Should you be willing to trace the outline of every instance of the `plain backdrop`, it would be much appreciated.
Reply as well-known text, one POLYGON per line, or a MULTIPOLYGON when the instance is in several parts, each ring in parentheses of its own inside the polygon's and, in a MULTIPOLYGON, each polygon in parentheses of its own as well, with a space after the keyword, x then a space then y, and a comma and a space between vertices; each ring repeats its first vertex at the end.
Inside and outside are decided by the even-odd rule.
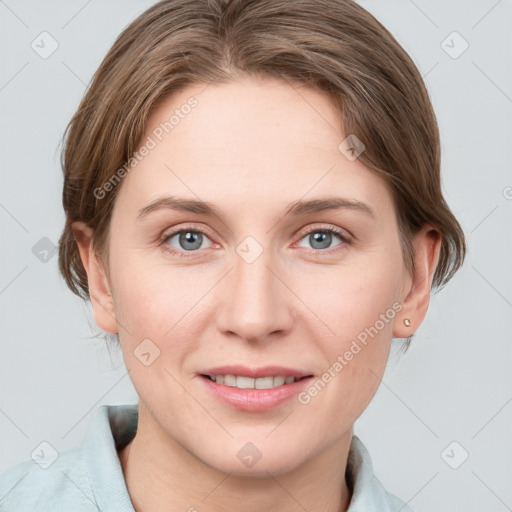
MULTIPOLYGON (((512 510, 512 342, 512 137, 512 2, 508 0, 452 1, 440 0, 360 0, 362 4, 388 28, 409 53, 425 78, 438 118, 442 141, 443 189, 448 202, 467 234, 469 250, 466 264, 443 290, 433 295, 427 318, 416 334, 409 352, 399 360, 394 350, 380 390, 354 428, 371 453, 376 473, 386 488, 406 501, 417 512, 497 512, 512 510)), ((119 354, 110 354, 103 341, 90 338, 96 330, 90 307, 70 292, 59 275, 55 247, 65 221, 61 203, 62 173, 59 162, 60 139, 94 72, 121 29, 154 2, 146 0, 49 0, 44 2, 0 0, 1 73, 0 78, 1 127, 1 172, 0 221, 1 225, 0 322, 0 468, 25 460, 43 440, 61 451, 81 444, 93 413, 102 404, 136 403, 137 399, 119 354), (33 48, 40 37, 47 37, 46 52, 58 45, 49 57, 33 48)))

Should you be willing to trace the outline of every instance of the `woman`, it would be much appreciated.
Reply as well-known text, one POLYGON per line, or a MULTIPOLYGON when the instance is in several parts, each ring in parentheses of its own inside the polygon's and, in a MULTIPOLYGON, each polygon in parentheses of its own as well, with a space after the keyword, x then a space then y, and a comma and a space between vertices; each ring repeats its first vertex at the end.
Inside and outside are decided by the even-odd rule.
POLYGON ((71 290, 91 302, 98 327, 117 336, 129 374, 140 400, 137 406, 103 406, 97 411, 83 446, 62 453, 48 465, 24 462, 0 473, 1 510, 113 510, 117 511, 210 510, 410 511, 408 505, 385 490, 373 473, 370 456, 351 428, 376 392, 388 358, 392 338, 410 338, 426 316, 432 287, 444 286, 462 264, 465 251, 464 235, 441 194, 439 133, 434 113, 419 71, 390 33, 370 14, 353 2, 337 0, 284 1, 165 0, 148 9, 120 35, 98 70, 66 132, 63 203, 67 218, 59 249, 60 269, 71 290))

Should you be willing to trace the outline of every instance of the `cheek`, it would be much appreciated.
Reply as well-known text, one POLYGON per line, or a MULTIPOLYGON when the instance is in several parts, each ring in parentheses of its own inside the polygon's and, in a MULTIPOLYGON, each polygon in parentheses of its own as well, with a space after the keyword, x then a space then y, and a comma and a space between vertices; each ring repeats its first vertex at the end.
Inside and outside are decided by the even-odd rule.
POLYGON ((396 309, 393 305, 397 299, 397 285, 400 275, 400 266, 394 256, 387 258, 363 258, 355 265, 340 266, 336 269, 325 269, 320 273, 311 276, 302 281, 302 288, 298 294, 312 311, 317 314, 326 328, 321 330, 327 335, 323 338, 331 349, 338 350, 376 324, 379 332, 384 338, 390 336, 396 309), (381 315, 385 315, 384 324, 381 315))
POLYGON ((145 257, 136 253, 126 254, 122 258, 118 258, 113 277, 114 282, 116 315, 124 322, 128 331, 146 331, 161 339, 186 314, 193 304, 197 302, 201 294, 201 285, 190 269, 183 268, 174 268, 169 264, 155 263, 152 258, 145 257))
MULTIPOLYGON (((321 379, 331 391, 325 393, 321 391, 323 398, 315 402, 317 407, 326 407, 324 400, 331 403, 325 410, 340 411, 339 421, 343 421, 343 411, 351 410, 357 414, 362 412, 377 389, 388 359, 395 318, 401 307, 395 291, 401 268, 395 256, 362 262, 360 266, 351 266, 336 272, 331 272, 322 292, 310 297, 311 309, 316 310, 329 330, 322 329, 324 335, 315 337, 324 357, 325 371, 321 379)), ((323 383, 319 383, 317 387, 322 390, 323 383)))
MULTIPOLYGON (((302 401, 310 417, 323 417, 331 424, 342 430, 347 429, 361 415, 376 392, 385 369, 390 349, 394 319, 397 313, 401 309, 392 292, 396 276, 392 269, 385 270, 357 273, 348 273, 330 281, 326 294, 314 305, 323 315, 322 319, 330 329, 324 336, 316 336, 317 349, 321 350, 325 364, 323 372, 302 395, 302 401)), ((318 436, 326 435, 322 426, 317 426, 320 432, 318 436)))
MULTIPOLYGON (((216 276, 204 275, 185 267, 174 268, 162 263, 152 264, 149 258, 142 261, 132 255, 118 260, 116 270, 112 277, 115 282, 115 304, 116 316, 123 328, 120 332, 126 366, 135 372, 144 371, 136 355, 143 351, 165 356, 156 358, 151 364, 152 374, 164 371, 164 366, 170 370, 180 366, 189 355, 196 350, 205 324, 201 320, 206 302, 203 297, 218 279, 216 276)), ((132 372, 132 377, 138 378, 132 372)))

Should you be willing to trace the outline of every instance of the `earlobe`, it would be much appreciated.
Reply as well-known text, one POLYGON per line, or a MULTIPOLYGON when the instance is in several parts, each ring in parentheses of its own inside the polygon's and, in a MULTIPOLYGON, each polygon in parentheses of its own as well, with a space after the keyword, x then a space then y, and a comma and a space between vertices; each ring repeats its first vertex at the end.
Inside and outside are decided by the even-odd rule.
POLYGON ((439 259, 442 237, 438 230, 428 224, 414 238, 414 269, 413 274, 402 291, 403 296, 401 301, 403 308, 396 320, 393 330, 393 337, 406 338, 412 335, 419 327, 423 321, 428 309, 433 278, 439 259))
POLYGON ((118 329, 113 299, 110 285, 104 264, 96 253, 93 246, 92 241, 93 230, 83 222, 73 222, 71 226, 73 230, 80 254, 83 266, 87 274, 88 280, 89 293, 96 323, 102 329, 107 332, 113 333, 117 333, 118 329))

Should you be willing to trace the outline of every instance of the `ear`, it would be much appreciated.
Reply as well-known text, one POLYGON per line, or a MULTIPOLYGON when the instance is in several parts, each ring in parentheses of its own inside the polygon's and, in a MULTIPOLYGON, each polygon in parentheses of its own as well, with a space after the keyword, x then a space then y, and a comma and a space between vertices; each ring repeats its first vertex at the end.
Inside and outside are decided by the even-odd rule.
POLYGON ((118 328, 110 286, 104 264, 94 250, 92 243, 93 230, 88 225, 83 222, 73 222, 71 225, 79 250, 82 262, 88 278, 89 293, 96 323, 102 329, 107 332, 114 333, 118 333, 118 328))
POLYGON ((402 290, 401 303, 403 308, 397 316, 393 330, 393 337, 406 338, 412 335, 417 330, 424 319, 429 305, 432 281, 439 259, 442 238, 440 233, 434 227, 427 225, 414 237, 414 268, 413 275, 408 278, 402 290), (409 319, 409 327, 404 324, 404 319, 409 319))

